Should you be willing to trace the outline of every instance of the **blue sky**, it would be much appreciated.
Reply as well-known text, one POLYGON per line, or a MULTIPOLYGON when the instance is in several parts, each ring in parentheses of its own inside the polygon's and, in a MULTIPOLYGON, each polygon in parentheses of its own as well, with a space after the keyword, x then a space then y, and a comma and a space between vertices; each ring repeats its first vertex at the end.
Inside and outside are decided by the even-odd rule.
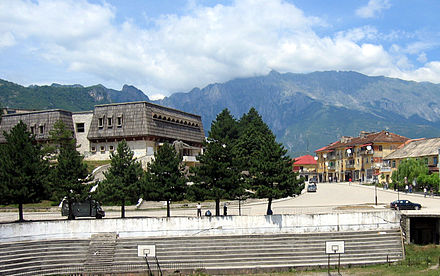
POLYGON ((119 89, 125 84, 135 85, 153 99, 169 95, 174 92, 185 92, 195 87, 203 87, 210 83, 227 81, 234 78, 264 75, 271 71, 302 73, 329 70, 353 70, 369 75, 382 75, 410 80, 440 83, 440 28, 438 13, 440 9, 440 1, 434 0, 239 0, 216 1, 210 0, 70 0, 0 0, 0 78, 24 85, 54 83, 92 85, 100 83, 110 88, 119 89))

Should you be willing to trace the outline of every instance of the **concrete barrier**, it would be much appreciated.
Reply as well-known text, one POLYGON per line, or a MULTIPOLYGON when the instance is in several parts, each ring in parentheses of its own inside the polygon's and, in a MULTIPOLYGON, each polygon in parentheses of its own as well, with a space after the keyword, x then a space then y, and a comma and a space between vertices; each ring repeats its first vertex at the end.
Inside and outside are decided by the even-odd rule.
POLYGON ((247 216, 201 217, 141 218, 72 220, 74 221, 62 220, 0 224, 0 242, 31 240, 61 239, 76 238, 90 238, 92 234, 111 232, 116 232, 121 238, 130 237, 191 236, 260 234, 291 233, 326 232, 369 230, 383 230, 400 228, 400 217, 395 211, 384 211, 378 212, 372 212, 313 214, 280 215, 266 216, 247 216))

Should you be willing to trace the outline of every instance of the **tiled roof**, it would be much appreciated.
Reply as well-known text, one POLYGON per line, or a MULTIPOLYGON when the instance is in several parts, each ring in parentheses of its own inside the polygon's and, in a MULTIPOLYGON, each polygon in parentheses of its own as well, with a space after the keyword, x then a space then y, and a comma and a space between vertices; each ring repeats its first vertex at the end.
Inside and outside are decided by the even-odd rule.
POLYGON ((342 147, 349 147, 361 145, 371 143, 403 143, 410 139, 409 138, 402 136, 384 130, 379 132, 367 134, 365 136, 361 137, 348 138, 347 141, 338 143, 336 142, 327 147, 328 150, 330 150, 342 147))
POLYGON ((313 156, 309 155, 304 155, 306 156, 301 156, 294 159, 294 165, 315 165, 317 164, 317 160, 315 160, 313 156))
POLYGON ((399 159, 417 157, 430 156, 434 155, 438 155, 440 147, 440 138, 432 138, 430 139, 418 139, 414 140, 407 144, 403 147, 398 149, 384 158, 385 159, 399 159))

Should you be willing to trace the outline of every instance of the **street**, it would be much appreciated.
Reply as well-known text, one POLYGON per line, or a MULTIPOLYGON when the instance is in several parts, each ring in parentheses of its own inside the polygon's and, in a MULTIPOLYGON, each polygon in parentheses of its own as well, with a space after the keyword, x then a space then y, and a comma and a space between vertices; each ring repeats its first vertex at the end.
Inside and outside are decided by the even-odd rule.
MULTIPOLYGON (((381 188, 377 188, 377 198, 378 206, 375 205, 375 190, 374 186, 368 186, 344 182, 346 183, 318 183, 318 187, 317 192, 308 193, 304 190, 302 194, 296 197, 274 200, 272 204, 273 214, 293 214, 316 213, 323 213, 343 211, 359 211, 366 210, 370 211, 388 209, 390 202, 398 199, 405 199, 422 204, 422 209, 417 211, 403 211, 406 212, 429 213, 440 213, 440 197, 425 197, 421 194, 406 194, 402 192, 398 193, 392 190, 385 190, 381 188)), ((227 201, 228 215, 239 215, 240 209, 242 215, 265 215, 267 208, 267 199, 261 200, 250 200, 246 202, 241 201, 241 205, 239 209, 238 201, 227 201)), ((151 203, 147 202, 142 205, 142 209, 137 209, 133 206, 126 207, 126 217, 166 217, 166 206, 160 203, 151 203)), ((65 219, 67 217, 62 217, 58 209, 54 208, 51 212, 30 212, 25 210, 24 217, 27 220, 42 220, 65 219)), ((191 203, 185 206, 171 204, 171 216, 197 216, 196 203, 191 203)), ((18 210, 6 212, 0 212, 0 222, 11 222, 18 219, 18 210)), ((109 207, 103 206, 106 213, 105 219, 120 217, 120 207, 116 206, 109 207)), ((214 202, 202 202, 202 215, 208 209, 215 216, 215 207, 214 202)), ((223 202, 221 202, 220 209, 222 215, 223 213, 223 202)), ((91 219, 89 218, 78 218, 81 219, 91 219)))

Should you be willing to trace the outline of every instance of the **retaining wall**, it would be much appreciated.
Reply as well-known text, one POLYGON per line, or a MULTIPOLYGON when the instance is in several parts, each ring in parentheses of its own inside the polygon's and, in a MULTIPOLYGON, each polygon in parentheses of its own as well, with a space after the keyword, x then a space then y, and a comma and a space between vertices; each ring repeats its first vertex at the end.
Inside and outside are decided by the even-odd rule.
POLYGON ((394 211, 315 214, 257 216, 245 216, 207 217, 198 218, 194 217, 148 218, 104 219, 99 220, 93 219, 41 221, 32 222, 0 224, 0 242, 28 240, 37 240, 71 238, 90 238, 92 234, 111 232, 116 232, 121 238, 130 237, 191 236, 265 234, 349 231, 368 230, 379 230, 395 229, 400 227, 400 216, 394 211))

